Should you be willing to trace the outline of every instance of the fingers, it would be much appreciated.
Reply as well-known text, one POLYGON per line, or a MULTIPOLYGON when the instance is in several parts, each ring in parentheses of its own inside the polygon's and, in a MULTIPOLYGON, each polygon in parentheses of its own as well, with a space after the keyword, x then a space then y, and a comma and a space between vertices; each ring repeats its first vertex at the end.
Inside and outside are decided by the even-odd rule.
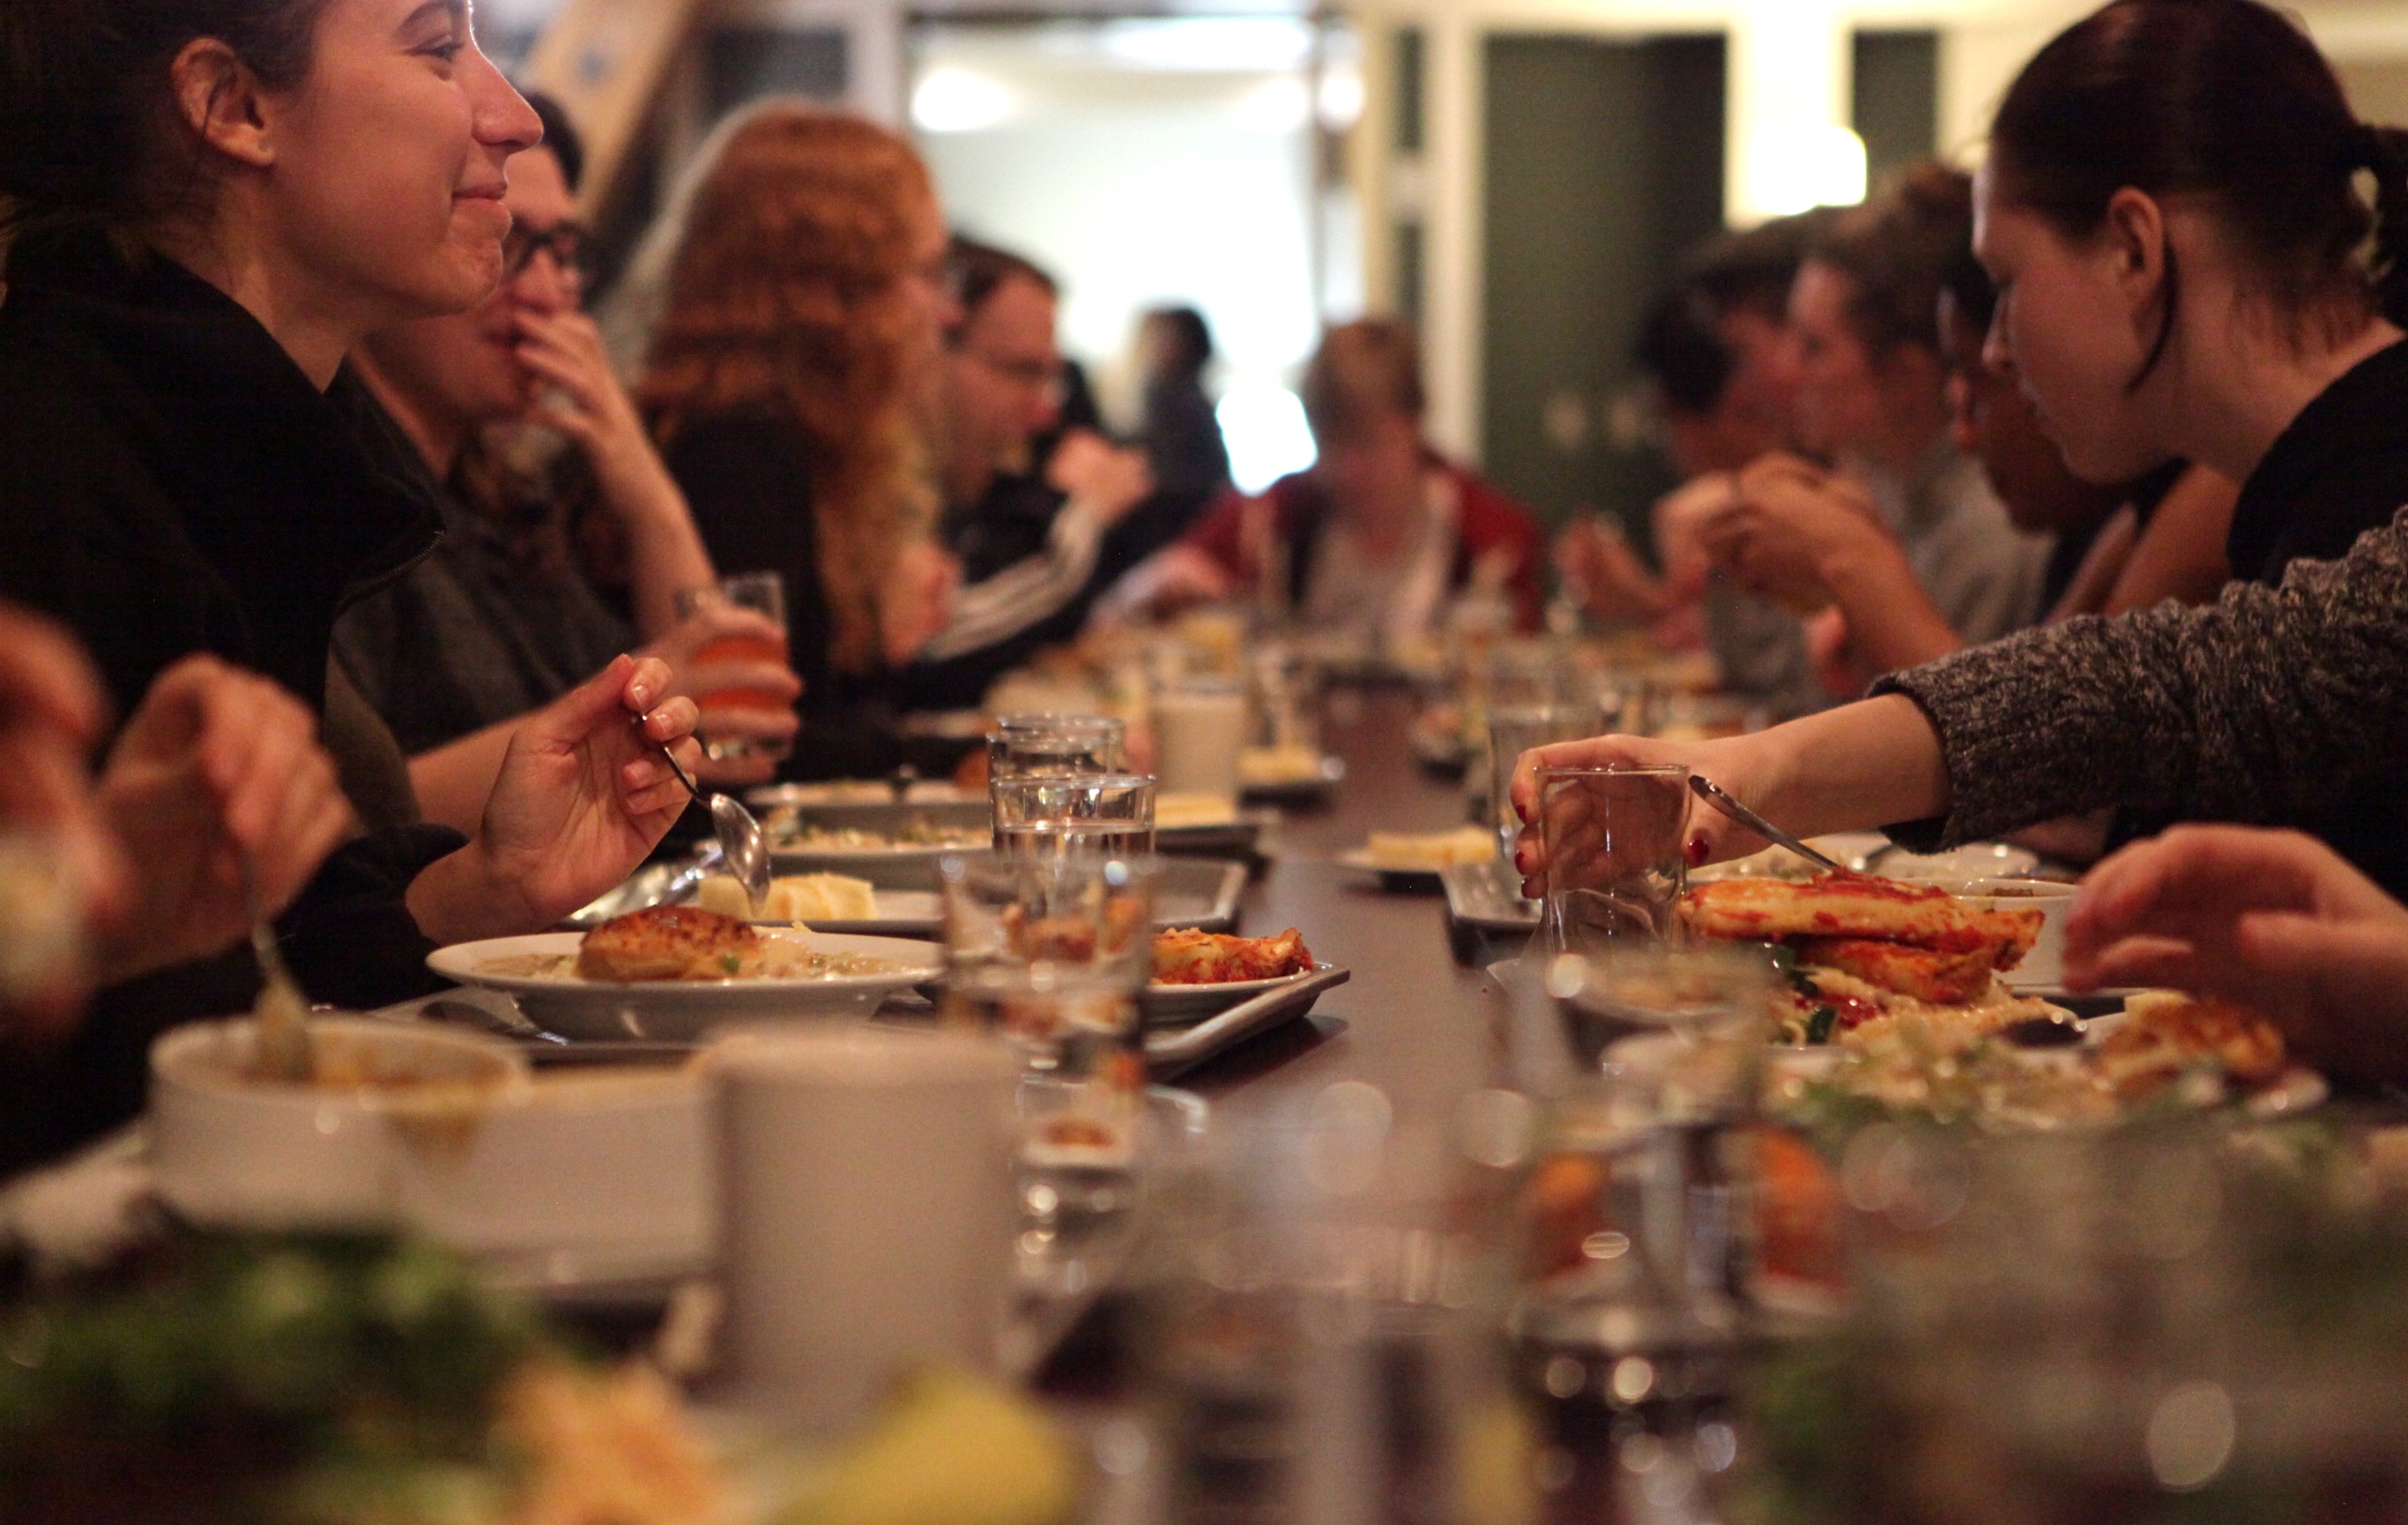
MULTIPOLYGON (((640 823, 649 817, 666 813, 672 820, 693 799, 674 773, 656 757, 637 757, 621 768, 619 774, 619 792, 622 807, 630 818, 640 823)), ((695 774, 705 760, 703 750, 690 736, 681 735, 666 745, 689 774, 695 774)))
POLYGON ((2304 865, 2284 835, 2226 827, 2186 827, 2126 848, 2104 860, 2087 875, 2067 922, 2067 957, 2074 961, 2126 937, 2160 929, 2172 921, 2219 910, 2227 921, 2246 910, 2307 909, 2314 903, 2313 883, 2302 871, 2304 865))
POLYGON ((78 747, 88 746, 98 737, 108 707, 100 682, 78 642, 63 627, 46 618, 8 605, 0 605, 0 727, 53 731, 64 741, 78 747))

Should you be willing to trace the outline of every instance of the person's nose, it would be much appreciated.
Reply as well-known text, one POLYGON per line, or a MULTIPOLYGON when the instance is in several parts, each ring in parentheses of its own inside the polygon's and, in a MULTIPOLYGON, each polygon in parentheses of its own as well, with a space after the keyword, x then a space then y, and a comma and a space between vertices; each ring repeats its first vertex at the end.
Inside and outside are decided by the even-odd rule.
POLYGON ((464 84, 474 108, 473 132, 478 142, 501 149, 506 156, 535 148, 543 138, 542 123, 536 112, 495 65, 472 43, 468 50, 464 84))

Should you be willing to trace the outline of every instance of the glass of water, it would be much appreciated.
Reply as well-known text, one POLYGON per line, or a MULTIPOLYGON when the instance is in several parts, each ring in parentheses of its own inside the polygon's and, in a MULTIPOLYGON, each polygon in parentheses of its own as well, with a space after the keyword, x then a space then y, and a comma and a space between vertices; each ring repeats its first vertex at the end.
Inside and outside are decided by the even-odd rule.
POLYGON ((991 781, 1035 773, 1121 772, 1126 770, 1126 721, 1114 716, 1025 713, 1001 716, 988 738, 989 776, 991 781))
POLYGON ((1134 859, 1153 853, 1156 785, 1151 776, 1121 773, 1031 774, 990 780, 995 851, 1005 856, 1057 859, 1082 855, 1134 859))
POLYGON ((1544 855, 1544 905, 1536 946, 1548 955, 1596 953, 1623 939, 1661 940, 1670 935, 1674 906, 1684 885, 1685 833, 1691 798, 1685 765, 1546 768, 1538 771, 1540 826, 1544 855))
POLYGON ((1129 1220, 1147 1078, 1137 996, 1153 971, 1153 912, 1159 871, 1153 860, 1080 856, 949 857, 940 868, 947 942, 943 1020, 951 1025, 1001 1036, 1019 1052, 1026 1079, 1015 1170, 1021 1217, 1019 1246, 1024 1280, 1042 1288, 1075 1286, 1083 1275, 1083 1252, 1129 1220))

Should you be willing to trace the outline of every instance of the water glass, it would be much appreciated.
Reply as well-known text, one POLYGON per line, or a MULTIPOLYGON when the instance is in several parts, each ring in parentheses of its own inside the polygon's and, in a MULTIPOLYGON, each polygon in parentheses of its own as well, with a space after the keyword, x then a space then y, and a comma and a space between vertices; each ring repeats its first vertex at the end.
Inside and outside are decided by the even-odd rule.
MULTIPOLYGON (((676 615, 681 622, 711 607, 732 607, 759 612, 782 631, 788 627, 782 575, 774 570, 759 570, 729 576, 713 584, 678 590, 673 598, 676 615)), ((788 654, 780 642, 757 637, 738 636, 711 640, 695 654, 694 666, 733 662, 785 663, 788 654)), ((747 711, 775 714, 787 709, 792 701, 773 691, 736 688, 697 693, 694 699, 706 717, 714 711, 747 711)), ((762 755, 781 761, 791 754, 791 743, 747 737, 714 737, 704 735, 705 754, 716 760, 735 760, 762 755)))
POLYGON ((948 857, 941 866, 946 940, 944 1021, 950 1026, 1000 1035, 1019 1053, 1025 1076, 1042 1089, 1044 1105, 1024 1107, 1016 1157, 1023 1278, 1039 1286, 1070 1285, 1080 1276, 1079 1256, 1096 1235, 1117 1226, 1129 1207, 1146 1076, 1137 995, 1153 971, 1153 909, 1160 870, 1149 859, 1016 856, 948 857))
POLYGON ((1125 771, 1126 765, 1126 722, 1111 715, 1004 714, 988 736, 989 780, 999 780, 1030 773, 1101 773, 1125 771))
POLYGON ((1535 748, 1598 734, 1599 711, 1570 704, 1532 704, 1491 709, 1488 719, 1490 818, 1498 833, 1499 857, 1508 864, 1512 860, 1521 823, 1511 800, 1511 782, 1521 755, 1535 748))
POLYGON ((1664 939, 1670 931, 1675 903, 1684 887, 1685 829, 1692 798, 1685 765, 1542 768, 1538 774, 1540 827, 1544 852, 1544 908, 1533 949, 1549 955, 1596 953, 1620 939, 1664 939))
POLYGON ((1147 775, 1100 772, 1077 774, 1029 774, 990 780, 994 844, 997 854, 1054 859, 1082 854, 1121 858, 1143 857, 1153 851, 1155 798, 1154 780, 1147 775))

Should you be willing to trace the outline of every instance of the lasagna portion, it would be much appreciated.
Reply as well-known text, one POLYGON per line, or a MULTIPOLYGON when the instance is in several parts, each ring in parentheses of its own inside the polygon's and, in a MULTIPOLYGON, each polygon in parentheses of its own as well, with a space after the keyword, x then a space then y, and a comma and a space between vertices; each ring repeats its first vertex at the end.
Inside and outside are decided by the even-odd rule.
POLYGON ((1824 1043, 1868 1037, 1899 1024, 1926 1027, 1942 1038, 1973 1038, 2055 1010, 2038 1000, 2014 998, 1996 976, 2020 963, 2041 932, 2042 914, 2038 909, 1993 909, 1967 902, 1937 886, 1907 884, 1852 873, 1830 873, 1802 883, 1736 878, 1697 886, 1683 899, 1680 918, 1691 936, 1781 944, 1795 957, 1787 991, 1776 1015, 1789 1042, 1824 1043))
POLYGON ((1249 938, 1188 929, 1168 929, 1156 934, 1154 943, 1154 983, 1168 985, 1202 985, 1279 978, 1312 971, 1315 959, 1297 930, 1292 927, 1275 937, 1249 938))
POLYGON ((2219 999, 2151 991, 2127 998, 2125 1021, 2098 1043, 2098 1064, 2102 1076, 2121 1099, 2130 1101, 2148 1098, 2189 1071, 2205 1068, 2218 1071, 2243 1089, 2264 1086, 2281 1077, 2288 1062, 2283 1033, 2270 1020, 2219 999))
POLYGON ((717 980, 739 976, 759 965, 765 944, 757 932, 743 920, 692 906, 665 904, 609 920, 587 932, 580 946, 576 971, 587 979, 618 982, 717 980))

